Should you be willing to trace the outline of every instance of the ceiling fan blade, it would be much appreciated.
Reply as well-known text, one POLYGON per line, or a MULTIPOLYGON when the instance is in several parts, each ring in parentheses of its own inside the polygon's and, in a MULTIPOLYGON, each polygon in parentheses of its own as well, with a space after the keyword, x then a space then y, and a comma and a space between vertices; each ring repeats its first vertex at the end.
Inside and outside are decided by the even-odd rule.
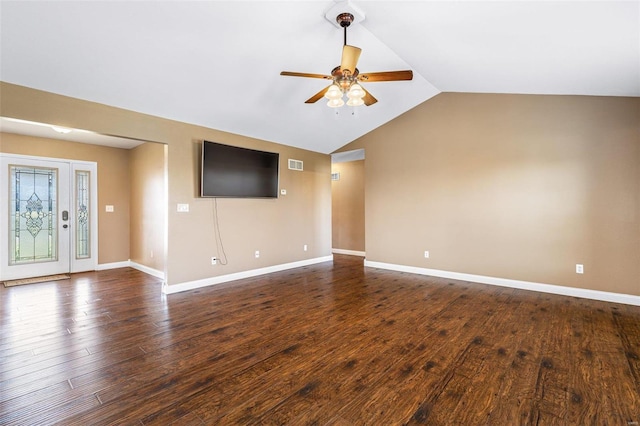
POLYGON ((364 103, 367 107, 368 106, 375 104, 377 101, 378 100, 365 89, 363 88, 365 95, 363 98, 364 103))
POLYGON ((377 72, 369 73, 360 73, 357 78, 359 81, 366 82, 376 82, 393 81, 397 81, 412 80, 413 76, 413 72, 410 70, 404 70, 400 71, 377 72))
POLYGON ((344 45, 343 50, 340 70, 344 73, 346 69, 352 74, 354 73, 356 68, 359 57, 361 53, 361 49, 360 48, 348 45, 344 45))
POLYGON ((286 71, 282 71, 279 75, 286 76, 305 77, 310 78, 314 78, 327 79, 332 80, 333 76, 320 74, 304 73, 286 71))
POLYGON ((320 91, 307 100, 304 102, 309 104, 314 103, 321 99, 325 94, 331 85, 330 85, 320 91))

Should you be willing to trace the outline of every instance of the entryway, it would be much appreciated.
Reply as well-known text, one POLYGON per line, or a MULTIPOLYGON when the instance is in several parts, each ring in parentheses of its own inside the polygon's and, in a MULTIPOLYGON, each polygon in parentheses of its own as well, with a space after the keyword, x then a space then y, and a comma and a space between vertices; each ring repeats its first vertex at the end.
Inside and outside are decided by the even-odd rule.
POLYGON ((6 280, 93 270, 96 268, 98 256, 97 209, 97 163, 9 154, 0 154, 0 280, 6 280))

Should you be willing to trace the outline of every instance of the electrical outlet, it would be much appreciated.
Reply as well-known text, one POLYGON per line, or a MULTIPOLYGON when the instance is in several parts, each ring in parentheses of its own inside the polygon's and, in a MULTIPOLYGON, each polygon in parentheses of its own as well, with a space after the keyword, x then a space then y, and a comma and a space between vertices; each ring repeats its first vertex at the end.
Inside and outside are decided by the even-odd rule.
POLYGON ((152 249, 150 252, 150 258, 154 258, 154 253, 152 249))
POLYGON ((584 272, 584 268, 582 264, 576 264, 576 273, 579 274, 583 274, 584 272))
POLYGON ((260 251, 256 250, 255 253, 255 258, 259 258, 260 256, 260 251))
POLYGON ((424 258, 429 258, 430 256, 429 251, 424 251, 424 258))
POLYGON ((308 246, 306 244, 303 246, 303 250, 306 251, 308 250, 308 246))
POLYGON ((114 206, 112 205, 106 205, 105 207, 105 211, 108 212, 114 212, 114 206))
POLYGON ((218 261, 217 257, 211 257, 211 265, 217 265, 217 261, 218 261))

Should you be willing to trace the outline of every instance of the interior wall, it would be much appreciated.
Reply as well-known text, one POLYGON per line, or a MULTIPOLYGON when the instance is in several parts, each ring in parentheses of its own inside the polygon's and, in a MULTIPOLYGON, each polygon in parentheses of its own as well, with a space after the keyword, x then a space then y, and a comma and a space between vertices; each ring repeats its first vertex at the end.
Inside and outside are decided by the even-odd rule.
POLYGON ((332 173, 340 173, 339 180, 332 181, 332 245, 334 249, 365 252, 365 204, 364 200, 365 188, 364 184, 365 178, 365 160, 332 163, 332 173))
POLYGON ((130 150, 130 175, 131 179, 130 190, 130 257, 132 261, 160 272, 164 272, 165 266, 165 219, 166 215, 165 178, 165 145, 156 143, 145 143, 130 150))
POLYGON ((28 136, 5 133, 0 133, 0 152, 6 153, 96 162, 98 167, 98 249, 99 253, 98 264, 104 264, 125 261, 129 259, 129 157, 128 150, 123 149, 28 136), (110 213, 105 212, 105 205, 114 205, 114 212, 110 213))
POLYGON ((445 93, 437 96, 341 149, 345 151, 366 148, 366 251, 368 260, 433 269, 635 295, 640 295, 640 99, 616 97, 506 95, 445 93), (584 274, 576 274, 576 264, 584 264, 584 274), (424 258, 424 250, 430 250, 430 258, 424 258))
POLYGON ((233 134, 41 91, 0 81, 0 116, 46 123, 168 144, 168 192, 167 219, 168 223, 166 281, 169 285, 331 255, 331 209, 330 156, 233 134), (214 235, 214 200, 198 198, 199 154, 202 139, 244 147, 280 153, 280 188, 288 190, 286 195, 273 200, 253 199, 220 199, 217 204, 218 220, 228 264, 211 266, 210 259, 213 255, 222 256, 221 248, 216 245, 214 235), (287 158, 304 161, 304 172, 287 170, 287 158), (189 213, 177 213, 176 208, 178 203, 189 204, 189 213), (260 250, 260 257, 255 259, 254 250, 260 250), (306 243, 309 251, 302 251, 306 243))

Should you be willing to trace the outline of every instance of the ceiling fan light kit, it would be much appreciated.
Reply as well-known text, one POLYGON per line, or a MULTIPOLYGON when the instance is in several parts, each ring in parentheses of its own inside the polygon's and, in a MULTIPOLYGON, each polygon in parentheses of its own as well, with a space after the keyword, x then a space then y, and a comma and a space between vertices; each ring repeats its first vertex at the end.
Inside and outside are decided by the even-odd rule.
MULTIPOLYGON (((356 66, 361 53, 361 49, 347 44, 347 28, 356 20, 352 13, 343 11, 337 14, 335 21, 344 32, 344 40, 341 64, 333 69, 330 75, 315 74, 283 71, 279 75, 324 79, 332 80, 332 84, 325 88, 304 102, 313 104, 323 97, 328 99, 327 105, 332 108, 338 108, 345 104, 343 97, 347 95, 347 106, 373 105, 378 100, 361 86, 358 82, 380 82, 412 80, 413 74, 411 70, 365 73, 361 74, 356 66)), ((327 14, 334 10, 335 5, 327 14)), ((350 2, 345 2, 348 7, 350 2)), ((364 19, 363 15, 360 20, 364 19)))
MULTIPOLYGON (((328 99, 327 106, 334 108, 344 106, 343 96, 345 91, 337 84, 333 84, 328 87, 324 97, 328 99)), ((349 106, 359 106, 364 104, 364 100, 362 99, 365 95, 364 89, 357 83, 351 83, 347 92, 348 101, 346 104, 349 106)))

